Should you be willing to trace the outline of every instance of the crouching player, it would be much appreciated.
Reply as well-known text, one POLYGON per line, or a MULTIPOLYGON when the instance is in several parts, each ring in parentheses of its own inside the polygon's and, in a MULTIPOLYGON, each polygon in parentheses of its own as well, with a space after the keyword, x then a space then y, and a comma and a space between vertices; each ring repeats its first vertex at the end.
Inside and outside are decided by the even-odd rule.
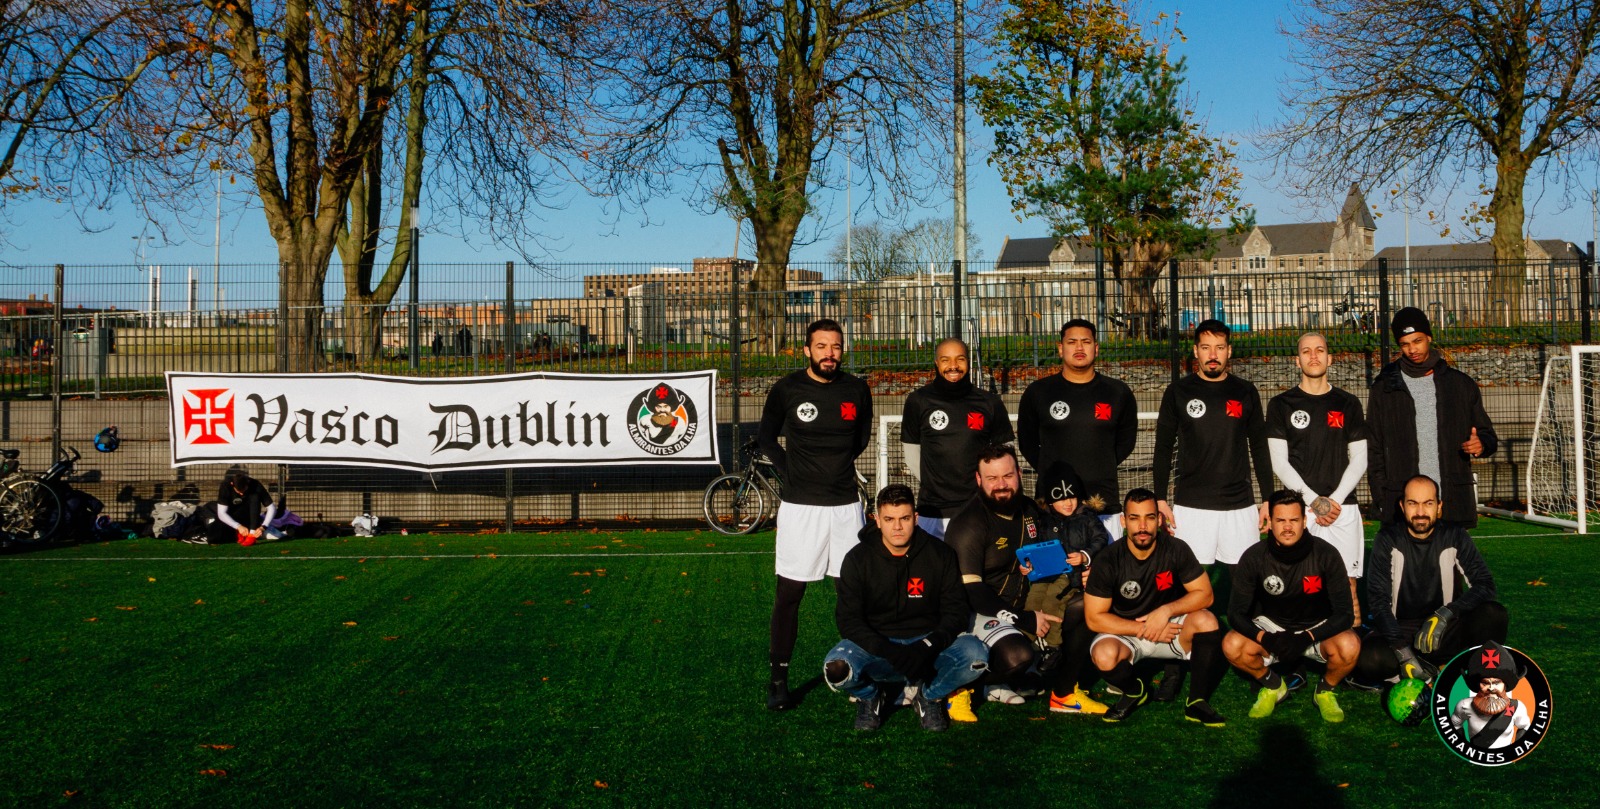
POLYGON ((1281 489, 1268 497, 1270 541, 1256 544, 1246 551, 1235 569, 1228 613, 1231 629, 1223 640, 1223 650, 1229 662, 1262 685, 1248 716, 1264 719, 1289 694, 1282 676, 1270 668, 1277 661, 1294 661, 1302 656, 1327 667, 1312 697, 1325 721, 1336 724, 1345 718, 1334 691, 1354 667, 1360 652, 1360 641, 1352 630, 1353 614, 1344 561, 1334 545, 1307 532, 1305 507, 1301 493, 1281 489))
POLYGON ((1109 723, 1123 721, 1150 697, 1150 687, 1136 675, 1133 666, 1146 658, 1191 662, 1192 671, 1184 718, 1215 728, 1226 722, 1207 702, 1227 666, 1220 647, 1223 634, 1214 615, 1208 609, 1214 598, 1209 579, 1187 544, 1163 532, 1155 494, 1148 489, 1134 489, 1125 496, 1123 518, 1126 541, 1116 543, 1096 557, 1087 584, 1084 602, 1085 621, 1097 634, 1091 645, 1091 658, 1108 683, 1121 689, 1123 696, 1102 718, 1109 723))
POLYGON ((962 634, 969 624, 969 610, 955 552, 918 526, 914 497, 908 486, 896 484, 885 487, 877 497, 874 521, 862 529, 859 543, 845 555, 837 583, 836 620, 842 639, 827 655, 824 664, 825 679, 831 689, 846 692, 857 699, 856 730, 870 731, 880 727, 887 707, 906 682, 918 686, 913 702, 924 730, 945 731, 950 724, 944 701, 951 693, 977 679, 987 669, 987 648, 973 634, 962 634))

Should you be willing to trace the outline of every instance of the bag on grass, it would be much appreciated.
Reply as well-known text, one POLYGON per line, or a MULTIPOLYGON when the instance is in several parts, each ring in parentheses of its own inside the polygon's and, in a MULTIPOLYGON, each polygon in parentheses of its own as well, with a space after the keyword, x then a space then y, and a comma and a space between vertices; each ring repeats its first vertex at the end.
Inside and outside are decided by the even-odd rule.
POLYGON ((152 522, 151 529, 153 537, 163 539, 177 539, 187 535, 186 530, 188 521, 197 511, 197 505, 176 501, 167 501, 153 505, 151 514, 152 522))
POLYGON ((378 518, 370 513, 364 513, 351 521, 356 536, 369 537, 375 536, 378 526, 378 518))

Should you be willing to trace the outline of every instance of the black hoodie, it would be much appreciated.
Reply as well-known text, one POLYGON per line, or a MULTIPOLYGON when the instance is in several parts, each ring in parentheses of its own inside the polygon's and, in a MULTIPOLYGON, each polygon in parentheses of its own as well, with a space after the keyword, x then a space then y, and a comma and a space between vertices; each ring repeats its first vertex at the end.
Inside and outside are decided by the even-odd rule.
POLYGON ((927 635, 934 648, 941 651, 969 627, 970 614, 955 553, 944 543, 917 527, 904 556, 893 556, 884 545, 879 528, 870 523, 861 530, 859 544, 845 555, 836 585, 837 596, 836 621, 841 635, 875 656, 888 657, 895 649, 890 639, 907 639, 927 635))

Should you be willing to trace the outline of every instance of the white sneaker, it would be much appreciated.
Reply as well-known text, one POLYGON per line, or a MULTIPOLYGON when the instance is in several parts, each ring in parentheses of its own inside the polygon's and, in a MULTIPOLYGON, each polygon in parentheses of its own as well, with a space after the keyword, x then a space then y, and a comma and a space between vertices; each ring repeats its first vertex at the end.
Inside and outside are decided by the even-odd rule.
POLYGON ((1008 687, 1001 685, 985 687, 987 701, 1013 705, 1024 704, 1024 698, 1008 687))

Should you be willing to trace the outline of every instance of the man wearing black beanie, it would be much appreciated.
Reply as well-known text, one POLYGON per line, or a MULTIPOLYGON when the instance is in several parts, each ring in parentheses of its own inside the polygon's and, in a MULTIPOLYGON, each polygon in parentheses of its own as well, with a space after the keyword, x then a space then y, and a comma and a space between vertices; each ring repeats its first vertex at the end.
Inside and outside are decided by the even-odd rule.
POLYGON ((1419 473, 1440 482, 1444 520, 1472 528, 1478 522, 1471 459, 1493 455, 1498 445, 1494 427, 1485 410, 1478 385, 1469 375, 1448 365, 1432 343, 1431 324, 1423 310, 1407 306, 1395 313, 1390 325, 1401 354, 1381 371, 1368 393, 1368 481, 1379 521, 1390 523, 1400 518, 1399 501, 1406 482, 1419 473))

